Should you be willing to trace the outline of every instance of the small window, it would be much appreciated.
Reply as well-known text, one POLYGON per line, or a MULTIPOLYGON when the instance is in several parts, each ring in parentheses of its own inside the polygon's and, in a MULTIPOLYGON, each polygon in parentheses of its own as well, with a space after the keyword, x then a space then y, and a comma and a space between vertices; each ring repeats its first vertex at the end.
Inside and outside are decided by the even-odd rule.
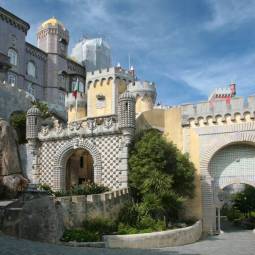
POLYGON ((28 82, 27 91, 34 96, 35 96, 35 90, 34 85, 30 82, 28 82))
POLYGON ((58 104, 60 105, 64 105, 65 103, 65 94, 61 92, 59 92, 58 99, 58 104))
POLYGON ((8 76, 8 83, 14 85, 18 84, 17 83, 17 76, 15 74, 11 73, 9 73, 8 76))
POLYGON ((82 155, 80 158, 80 168, 83 168, 84 166, 84 160, 82 155))
POLYGON ((13 66, 17 66, 17 61, 18 55, 16 51, 17 50, 15 50, 11 48, 8 50, 8 56, 10 59, 10 64, 15 65, 13 66))
POLYGON ((31 61, 29 61, 27 65, 27 74, 30 76, 34 78, 36 77, 36 68, 35 64, 31 61))
POLYGON ((127 101, 125 104, 125 111, 128 111, 128 106, 129 106, 127 101))

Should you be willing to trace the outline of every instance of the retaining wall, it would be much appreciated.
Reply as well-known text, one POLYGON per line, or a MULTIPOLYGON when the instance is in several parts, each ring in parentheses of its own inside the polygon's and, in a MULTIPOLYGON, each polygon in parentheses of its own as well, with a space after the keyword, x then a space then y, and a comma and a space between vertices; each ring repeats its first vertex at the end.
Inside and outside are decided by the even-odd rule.
POLYGON ((200 239, 202 231, 202 225, 201 221, 197 221, 195 224, 189 227, 178 229, 159 232, 155 232, 142 234, 122 235, 108 235, 104 236, 104 240, 106 247, 111 248, 138 248, 142 249, 157 248, 177 246, 193 243, 200 239))
POLYGON ((87 218, 91 218, 98 216, 104 217, 113 218, 117 217, 118 213, 121 208, 129 199, 128 188, 107 192, 101 194, 87 195, 61 197, 57 197, 56 200, 60 202, 63 210, 64 227, 69 228, 81 227, 83 221, 87 218))

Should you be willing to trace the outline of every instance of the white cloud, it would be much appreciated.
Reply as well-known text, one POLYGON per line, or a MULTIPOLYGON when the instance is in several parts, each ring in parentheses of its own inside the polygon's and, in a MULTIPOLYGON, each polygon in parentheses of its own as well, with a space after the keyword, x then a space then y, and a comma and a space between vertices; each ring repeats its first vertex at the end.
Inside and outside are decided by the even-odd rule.
POLYGON ((226 25, 231 26, 234 28, 242 23, 255 18, 255 11, 254 13, 255 5, 255 1, 253 0, 210 0, 209 2, 212 8, 213 13, 212 14, 212 19, 208 22, 205 24, 205 28, 209 30, 217 29, 218 28, 226 25))

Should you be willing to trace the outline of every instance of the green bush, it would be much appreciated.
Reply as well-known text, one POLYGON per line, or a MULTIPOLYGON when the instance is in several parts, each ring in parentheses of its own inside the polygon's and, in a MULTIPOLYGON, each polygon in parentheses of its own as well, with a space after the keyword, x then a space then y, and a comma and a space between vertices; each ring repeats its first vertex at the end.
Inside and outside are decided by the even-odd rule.
POLYGON ((62 238, 61 237, 61 241, 67 242, 71 241, 84 242, 93 242, 100 241, 101 239, 100 234, 96 232, 92 232, 82 229, 74 229, 70 230, 65 230, 65 231, 62 238))
POLYGON ((87 231, 99 233, 100 235, 101 236, 107 234, 111 234, 117 231, 117 222, 108 218, 96 217, 95 218, 91 218, 83 221, 83 228, 87 231))
POLYGON ((189 159, 187 155, 180 152, 173 143, 169 143, 159 131, 151 129, 153 130, 148 130, 138 136, 135 140, 130 149, 129 168, 129 185, 134 202, 139 205, 139 208, 141 216, 148 215, 156 220, 165 220, 167 225, 167 223, 177 221, 180 213, 183 208, 183 203, 185 199, 193 197, 194 191, 194 181, 195 169, 193 164, 189 159))
POLYGON ((18 137, 18 142, 19 144, 23 144, 27 142, 26 139, 26 113, 24 112, 15 112, 11 114, 10 118, 10 122, 11 126, 15 129, 18 137))
POLYGON ((45 184, 39 184, 38 188, 39 190, 47 192, 48 195, 54 195, 54 192, 49 185, 45 184))
POLYGON ((81 185, 77 185, 73 186, 70 190, 64 191, 58 191, 53 194, 58 197, 64 196, 79 195, 83 195, 98 194, 109 191, 109 188, 105 187, 105 186, 90 182, 88 182, 81 185))

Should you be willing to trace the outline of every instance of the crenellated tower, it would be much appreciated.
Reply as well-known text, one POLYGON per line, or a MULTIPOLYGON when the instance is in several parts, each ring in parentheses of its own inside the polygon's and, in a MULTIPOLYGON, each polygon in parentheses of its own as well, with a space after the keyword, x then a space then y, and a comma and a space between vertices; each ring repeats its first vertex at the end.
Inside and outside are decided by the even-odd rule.
POLYGON ((118 111, 118 100, 120 95, 127 90, 128 84, 134 82, 134 70, 126 70, 119 66, 115 67, 109 68, 87 73, 87 82, 86 88, 88 101, 87 103, 88 117, 97 117, 111 115, 117 115, 118 111))
POLYGON ((138 114, 147 111, 152 110, 154 106, 157 94, 156 92, 156 88, 155 83, 153 83, 146 81, 136 80, 135 83, 130 83, 128 87, 128 91, 129 91, 133 94, 136 99, 136 114, 138 114))

